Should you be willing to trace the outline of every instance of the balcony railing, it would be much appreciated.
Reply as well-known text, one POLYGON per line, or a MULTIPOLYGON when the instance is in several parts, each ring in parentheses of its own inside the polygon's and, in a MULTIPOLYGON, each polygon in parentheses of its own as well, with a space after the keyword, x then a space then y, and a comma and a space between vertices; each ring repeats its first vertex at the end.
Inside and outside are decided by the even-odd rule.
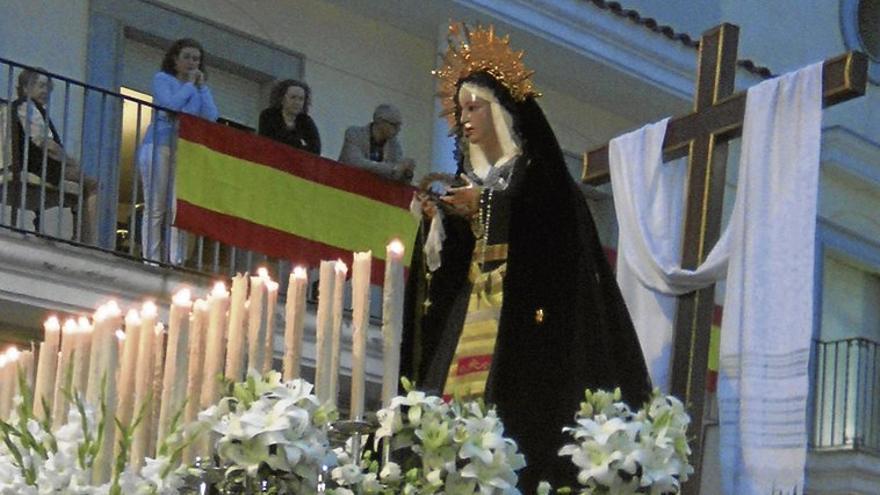
MULTIPOLYGON (((0 58, 0 227, 108 252, 137 261, 144 260, 141 248, 141 217, 144 207, 144 198, 137 163, 137 149, 149 127, 161 112, 175 113, 127 93, 118 93, 0 58), (24 123, 13 109, 18 98, 18 76, 28 68, 46 76, 52 86, 43 108, 53 127, 44 126, 40 141, 54 140, 51 133, 55 132, 63 150, 60 160, 62 178, 69 164, 81 164, 79 176, 61 181, 51 180, 49 151, 45 146, 35 155, 22 146, 32 137, 28 119, 38 115, 29 97, 24 97, 24 106, 28 109, 24 123), (86 236, 84 227, 86 195, 82 186, 91 178, 97 189, 97 209, 94 221, 96 236, 86 236)), ((171 265, 168 241, 162 244, 161 259, 152 263, 174 268, 224 276, 246 271, 253 273, 258 266, 265 266, 281 284, 280 293, 285 295, 287 276, 292 267, 288 261, 268 258, 265 254, 241 249, 190 233, 188 251, 182 264, 171 265)), ((374 286, 370 313, 375 322, 381 316, 381 287, 374 286)), ((164 239, 170 239, 170 214, 163 225, 164 239)), ((175 151, 177 136, 175 131, 171 144, 172 157, 175 151)), ((308 295, 312 301, 316 296, 314 286, 308 295)), ((167 194, 169 212, 173 195, 167 194)))
POLYGON ((811 446, 815 449, 847 449, 858 450, 880 455, 880 344, 864 338, 851 338, 841 340, 815 343, 815 368, 811 446))

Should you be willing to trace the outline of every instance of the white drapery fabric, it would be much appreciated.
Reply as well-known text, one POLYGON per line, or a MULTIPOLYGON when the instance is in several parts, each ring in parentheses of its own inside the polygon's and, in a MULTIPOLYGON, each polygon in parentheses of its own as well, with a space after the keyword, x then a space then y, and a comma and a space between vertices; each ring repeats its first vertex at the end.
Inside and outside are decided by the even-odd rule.
POLYGON ((661 165, 666 120, 612 140, 609 150, 612 184, 620 231, 618 265, 618 280, 637 329, 655 384, 668 387, 675 296, 713 283, 726 275, 725 315, 722 324, 718 398, 720 407, 722 482, 725 494, 802 493, 806 450, 806 425, 807 373, 813 312, 813 276, 816 208, 821 122, 821 63, 757 85, 748 91, 736 200, 729 227, 698 270, 682 270, 679 264, 685 164, 661 165))

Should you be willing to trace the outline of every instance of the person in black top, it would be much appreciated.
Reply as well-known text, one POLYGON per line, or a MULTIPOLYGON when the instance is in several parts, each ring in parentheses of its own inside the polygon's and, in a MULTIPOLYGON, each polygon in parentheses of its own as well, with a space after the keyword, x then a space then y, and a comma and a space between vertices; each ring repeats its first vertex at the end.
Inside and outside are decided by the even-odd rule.
POLYGON ((321 143, 318 130, 308 111, 311 99, 311 90, 306 83, 291 79, 279 81, 273 88, 270 95, 270 106, 260 113, 258 134, 269 138, 315 154, 321 154, 321 143))

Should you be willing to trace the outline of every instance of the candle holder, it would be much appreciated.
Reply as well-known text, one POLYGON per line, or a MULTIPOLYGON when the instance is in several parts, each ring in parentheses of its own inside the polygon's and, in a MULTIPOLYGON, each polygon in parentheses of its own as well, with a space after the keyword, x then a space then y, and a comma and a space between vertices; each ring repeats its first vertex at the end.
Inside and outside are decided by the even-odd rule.
POLYGON ((351 454, 353 459, 358 459, 361 453, 360 450, 361 436, 374 433, 378 427, 378 423, 361 419, 355 419, 353 420, 339 420, 332 423, 328 432, 328 436, 331 446, 336 447, 345 447, 348 440, 351 439, 352 443, 352 450, 351 454))

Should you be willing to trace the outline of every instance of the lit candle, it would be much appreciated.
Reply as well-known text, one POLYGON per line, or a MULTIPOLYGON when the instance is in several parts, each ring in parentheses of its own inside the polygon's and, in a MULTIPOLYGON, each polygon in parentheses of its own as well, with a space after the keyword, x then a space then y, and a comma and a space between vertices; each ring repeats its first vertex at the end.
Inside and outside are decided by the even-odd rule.
POLYGON ((265 347, 266 329, 263 316, 265 312, 265 294, 266 290, 265 279, 259 276, 251 276, 250 295, 248 303, 248 361, 247 366, 249 371, 262 372, 265 355, 265 347))
POLYGON ((153 371, 154 359, 155 331, 157 319, 157 306, 151 301, 146 301, 143 305, 140 313, 141 323, 135 379, 133 418, 142 417, 141 423, 134 430, 130 453, 129 464, 137 474, 143 465, 149 446, 150 431, 152 422, 150 402, 153 389, 154 375, 153 371))
POLYGON ((56 429, 66 424, 69 402, 64 392, 70 392, 72 380, 73 362, 75 358, 75 350, 77 334, 79 329, 76 320, 69 318, 63 323, 61 334, 61 351, 57 367, 55 395, 53 401, 53 424, 56 429))
POLYGON ((72 384, 72 389, 80 398, 84 400, 87 390, 88 384, 88 374, 90 363, 91 344, 93 331, 93 326, 91 322, 87 317, 82 316, 77 319, 79 330, 77 333, 75 351, 76 356, 74 360, 72 384))
POLYGON ((155 457, 157 446, 157 436, 162 393, 164 371, 165 353, 165 340, 166 334, 164 324, 160 322, 154 326, 153 343, 153 361, 152 370, 153 374, 149 408, 150 410, 150 422, 146 425, 150 427, 147 431, 147 457, 155 457))
POLYGON ((348 268, 344 262, 338 259, 334 267, 335 275, 333 297, 333 319, 332 324, 331 359, 329 381, 330 381, 329 392, 330 401, 335 405, 338 399, 338 391, 339 373, 341 350, 341 338, 343 322, 345 283, 348 268))
POLYGON ((44 339, 40 347, 37 370, 36 386, 35 387, 33 408, 35 419, 44 420, 51 412, 53 407, 55 383, 58 363, 58 355, 61 333, 61 327, 57 317, 51 316, 44 322, 44 339))
POLYGON ((87 372, 87 378, 84 380, 86 387, 83 393, 85 402, 95 408, 99 408, 101 381, 100 377, 103 372, 101 368, 104 349, 102 349, 103 337, 105 330, 106 319, 104 306, 102 305, 94 312, 92 327, 92 341, 87 372))
POLYGON ((286 382, 300 377, 300 361, 303 343, 303 331, 306 308, 306 291, 308 279, 306 270, 300 266, 296 266, 290 275, 285 312, 285 322, 283 372, 283 377, 286 382))
POLYGON ((124 318, 125 328, 125 337, 123 344, 122 360, 119 369, 118 379, 119 399, 117 406, 117 418, 122 425, 127 428, 130 424, 133 416, 135 389, 135 378, 138 360, 138 346, 140 341, 141 319, 136 309, 130 309, 124 318))
POLYGON ((228 344, 226 356, 225 371, 226 378, 233 382, 241 382, 244 378, 244 365, 246 336, 244 332, 244 322, 247 315, 245 304, 247 297, 247 287, 248 279, 246 275, 239 274, 232 278, 228 328, 228 344))
POLYGON ((2 364, 0 375, 0 418, 4 419, 8 419, 12 409, 13 399, 17 388, 16 384, 17 380, 16 376, 17 362, 19 351, 14 347, 9 347, 0 357, 2 364))
POLYGON ((179 413, 184 403, 187 383, 186 379, 189 355, 189 316, 192 306, 190 289, 182 289, 173 296, 169 314, 169 319, 166 357, 164 367, 163 381, 157 438, 160 442, 168 435, 172 418, 179 413))
POLYGON ((371 251, 354 253, 352 271, 352 358, 350 419, 355 420, 363 419, 365 403, 365 372, 367 331, 369 322, 370 294, 371 251))
POLYGON ((115 421, 117 406, 117 370, 119 362, 119 348, 117 332, 123 335, 118 329, 121 324, 121 310, 113 300, 104 305, 101 316, 103 320, 103 326, 100 340, 95 340, 101 348, 100 354, 103 358, 99 366, 101 370, 99 380, 103 382, 104 408, 104 415, 102 419, 105 425, 104 436, 92 466, 92 482, 97 485, 108 482, 112 473, 112 462, 117 435, 115 421))
POLYGON ((336 261, 322 261, 320 266, 318 306, 316 328, 316 355, 315 386, 316 394, 320 402, 324 403, 330 400, 330 378, 332 358, 332 349, 331 345, 333 318, 333 300, 335 280, 335 273, 336 261))
POLYGON ((398 240, 394 240, 386 246, 385 275, 383 294, 383 322, 382 326, 383 342, 383 368, 382 401, 384 407, 389 406, 391 398, 397 395, 398 386, 403 312, 404 278, 402 260, 404 252, 404 245, 398 240))
MULTIPOLYGON (((208 303, 203 299, 197 299, 194 304, 190 322, 189 359, 187 370, 186 404, 183 424, 189 424, 196 420, 199 411, 203 369, 205 337, 208 314, 208 303)), ((197 447, 193 441, 183 452, 183 463, 187 465, 193 464, 197 455, 201 455, 197 451, 197 447)))
MULTIPOLYGON (((34 354, 32 350, 26 350, 21 352, 19 363, 19 367, 20 371, 23 375, 25 385, 27 386, 29 390, 33 391, 34 369, 34 354)), ((19 383, 17 379, 15 383, 19 383)), ((19 394, 22 392, 19 389, 19 394)))
POLYGON ((205 355, 203 373, 203 392, 200 399, 201 408, 204 409, 211 406, 220 399, 220 379, 223 373, 225 344, 226 314, 229 301, 229 293, 226 289, 225 284, 221 282, 217 282, 208 298, 208 325, 204 349, 205 355))
POLYGON ((279 285, 278 283, 267 278, 264 283, 266 287, 266 312, 265 325, 266 329, 264 357, 262 371, 264 375, 272 370, 272 366, 274 361, 274 319, 278 293, 279 285))

